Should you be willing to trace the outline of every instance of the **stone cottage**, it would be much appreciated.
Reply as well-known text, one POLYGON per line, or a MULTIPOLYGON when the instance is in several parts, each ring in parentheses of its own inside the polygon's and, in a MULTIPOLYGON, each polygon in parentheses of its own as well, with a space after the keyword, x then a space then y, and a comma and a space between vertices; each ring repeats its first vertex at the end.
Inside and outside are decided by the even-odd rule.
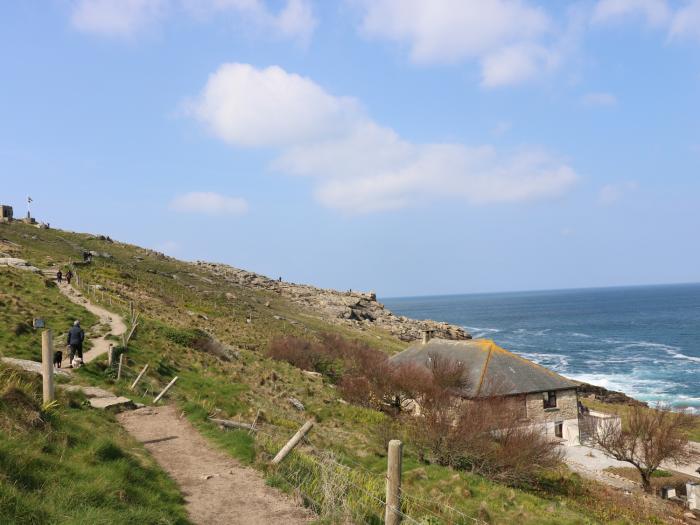
POLYGON ((459 363, 465 370, 465 385, 460 393, 466 398, 474 399, 496 397, 504 398, 517 410, 521 412, 524 425, 538 425, 550 439, 569 445, 579 445, 579 423, 577 383, 566 378, 546 368, 505 350, 490 340, 481 339, 458 341, 431 338, 428 332, 421 342, 415 343, 389 360, 392 364, 416 363, 427 367, 436 356, 459 363))
POLYGON ((13 210, 12 206, 6 205, 0 205, 0 222, 11 222, 13 219, 13 210))

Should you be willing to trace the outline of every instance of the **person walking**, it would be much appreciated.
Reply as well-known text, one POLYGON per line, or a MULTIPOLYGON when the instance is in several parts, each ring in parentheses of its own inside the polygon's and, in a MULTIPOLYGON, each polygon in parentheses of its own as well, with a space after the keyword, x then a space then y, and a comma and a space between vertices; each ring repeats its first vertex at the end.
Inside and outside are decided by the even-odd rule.
POLYGON ((79 320, 75 320, 72 327, 69 330, 67 336, 67 344, 69 347, 70 356, 69 357, 70 363, 69 367, 72 368, 74 357, 79 357, 82 362, 83 356, 82 348, 85 336, 83 329, 80 326, 79 320))
POLYGON ((59 269, 57 272, 56 277, 57 283, 60 284, 62 283, 63 275, 61 270, 59 269))
POLYGON ((73 275, 72 270, 69 269, 65 276, 68 284, 69 286, 71 283, 71 282, 73 275))

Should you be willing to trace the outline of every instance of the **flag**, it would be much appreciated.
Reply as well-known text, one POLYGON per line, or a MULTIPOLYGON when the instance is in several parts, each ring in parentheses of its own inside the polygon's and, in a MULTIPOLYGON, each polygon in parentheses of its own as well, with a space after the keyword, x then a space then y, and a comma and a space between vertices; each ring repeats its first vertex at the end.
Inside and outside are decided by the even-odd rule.
POLYGON ((33 200, 30 196, 29 198, 28 196, 27 201, 29 203, 33 202, 33 200))

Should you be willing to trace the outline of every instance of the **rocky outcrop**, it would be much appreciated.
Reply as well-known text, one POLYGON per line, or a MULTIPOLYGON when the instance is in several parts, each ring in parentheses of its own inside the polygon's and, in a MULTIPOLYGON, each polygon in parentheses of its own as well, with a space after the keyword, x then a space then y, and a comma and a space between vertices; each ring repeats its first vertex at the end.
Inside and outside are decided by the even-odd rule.
POLYGON ((314 311, 330 322, 355 326, 375 326, 388 331, 403 341, 411 341, 420 338, 423 330, 433 330, 436 337, 454 340, 472 339, 470 334, 460 327, 442 322, 415 320, 393 314, 378 301, 374 292, 341 291, 317 288, 312 286, 292 283, 271 279, 262 275, 234 268, 227 265, 197 261, 195 265, 237 285, 275 293, 306 309, 314 311))
POLYGON ((29 271, 36 273, 40 273, 39 269, 31 265, 26 261, 22 259, 10 257, 2 257, 0 260, 0 266, 7 266, 18 269, 22 270, 29 271))
POLYGON ((648 406, 648 404, 630 397, 623 393, 622 392, 609 390, 603 387, 597 386, 582 382, 578 382, 579 385, 577 389, 579 394, 583 396, 592 396, 599 401, 610 404, 618 404, 642 406, 648 406))

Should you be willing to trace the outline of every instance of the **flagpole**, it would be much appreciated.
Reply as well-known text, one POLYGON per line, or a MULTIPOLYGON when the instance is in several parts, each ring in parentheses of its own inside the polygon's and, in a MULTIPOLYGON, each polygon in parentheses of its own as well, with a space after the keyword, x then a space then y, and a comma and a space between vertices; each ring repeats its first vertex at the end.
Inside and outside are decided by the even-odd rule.
POLYGON ((27 198, 27 219, 31 219, 31 216, 30 205, 32 201, 32 199, 29 195, 27 198))

